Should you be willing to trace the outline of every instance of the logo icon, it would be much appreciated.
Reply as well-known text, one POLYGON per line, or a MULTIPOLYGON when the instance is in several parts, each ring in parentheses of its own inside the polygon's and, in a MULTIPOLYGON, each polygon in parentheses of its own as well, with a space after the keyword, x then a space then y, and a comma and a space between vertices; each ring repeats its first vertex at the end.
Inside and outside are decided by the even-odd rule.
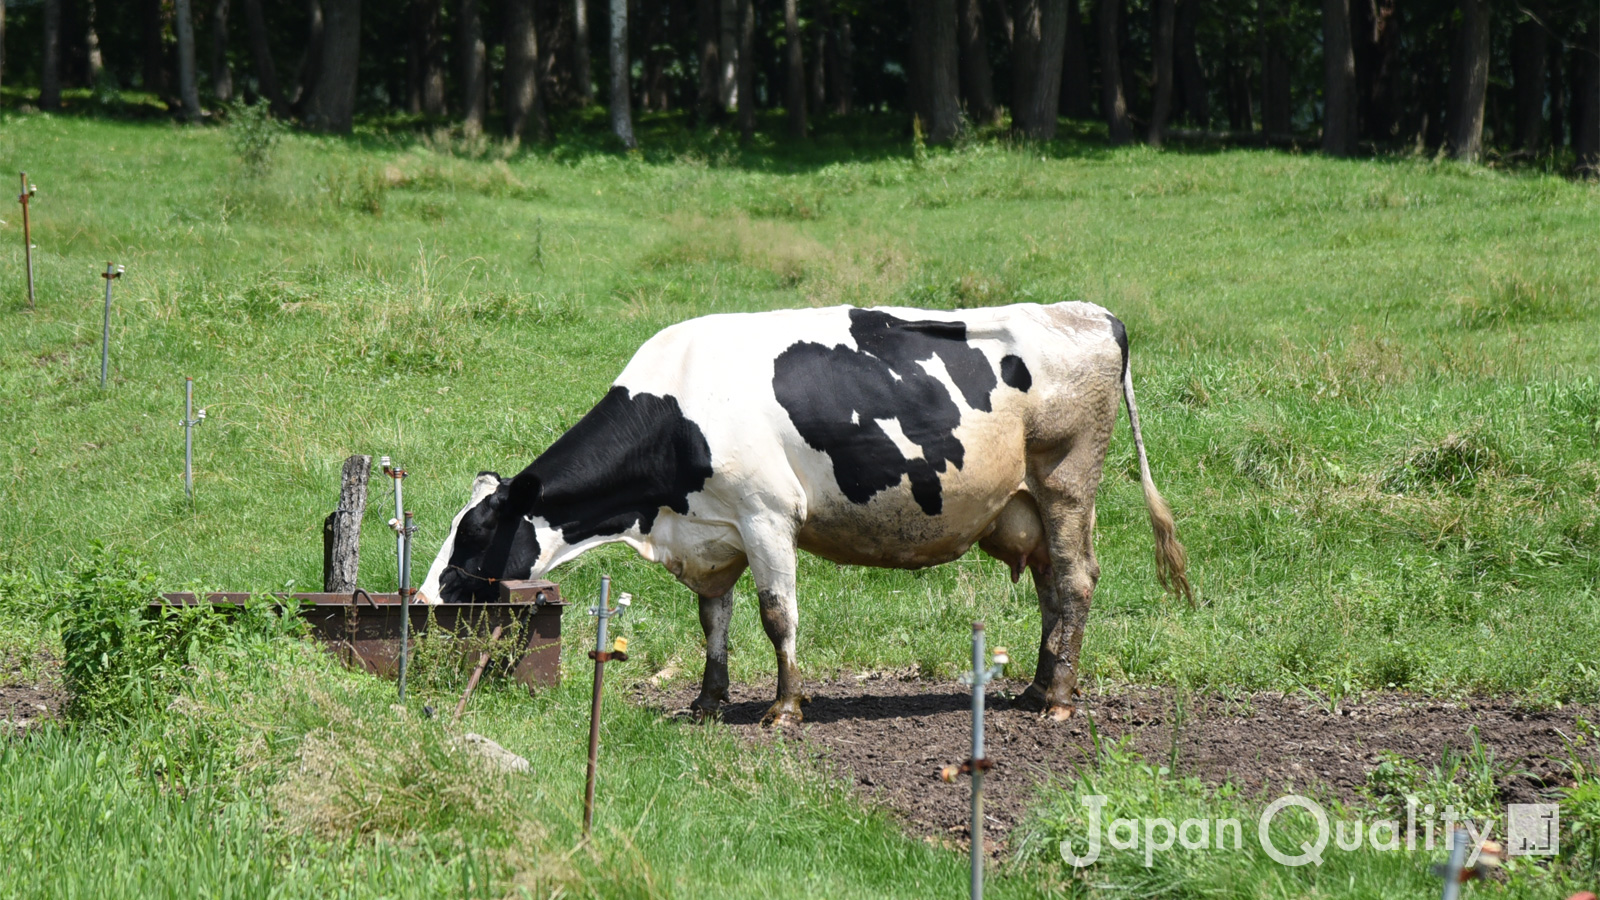
POLYGON ((1511 856, 1556 856, 1559 852, 1560 817, 1558 804, 1552 803, 1540 804, 1508 804, 1507 854, 1511 856))

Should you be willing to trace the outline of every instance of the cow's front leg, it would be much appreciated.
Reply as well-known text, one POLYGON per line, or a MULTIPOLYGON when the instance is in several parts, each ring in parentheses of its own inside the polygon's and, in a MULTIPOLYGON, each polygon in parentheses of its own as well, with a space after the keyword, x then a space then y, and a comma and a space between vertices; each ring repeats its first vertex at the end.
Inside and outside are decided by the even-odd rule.
POLYGON ((728 647, 728 633, 732 614, 733 592, 731 588, 725 594, 715 597, 699 596, 699 616, 706 642, 706 658, 700 695, 689 705, 696 719, 701 720, 719 716, 721 704, 729 700, 728 647))

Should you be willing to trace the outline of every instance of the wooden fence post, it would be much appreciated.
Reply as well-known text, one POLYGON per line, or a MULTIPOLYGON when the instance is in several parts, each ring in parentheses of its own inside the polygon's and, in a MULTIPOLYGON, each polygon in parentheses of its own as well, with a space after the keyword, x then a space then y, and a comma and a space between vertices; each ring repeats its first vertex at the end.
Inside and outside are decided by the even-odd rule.
POLYGON ((371 457, 366 455, 352 455, 343 464, 339 507, 327 516, 324 523, 324 591, 329 593, 353 591, 356 587, 359 563, 360 526, 365 507, 367 487, 371 466, 371 457))

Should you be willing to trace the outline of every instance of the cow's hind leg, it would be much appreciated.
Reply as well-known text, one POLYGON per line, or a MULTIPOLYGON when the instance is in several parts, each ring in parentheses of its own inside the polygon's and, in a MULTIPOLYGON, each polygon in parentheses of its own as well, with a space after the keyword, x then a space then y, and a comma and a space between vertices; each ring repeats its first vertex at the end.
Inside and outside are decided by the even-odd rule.
POLYGON ((1022 705, 1037 708, 1059 721, 1072 715, 1079 677, 1079 656, 1094 589, 1101 571, 1093 553, 1094 500, 1104 454, 1103 443, 1095 453, 1094 442, 1087 442, 1043 478, 1035 488, 1044 525, 1050 563, 1031 566, 1041 606, 1041 639, 1036 677, 1020 699, 1022 705))
POLYGON ((733 588, 716 597, 699 596, 699 617, 706 641, 706 658, 700 695, 689 705, 696 719, 714 718, 719 714, 721 704, 729 700, 728 649, 728 636, 733 604, 733 588))

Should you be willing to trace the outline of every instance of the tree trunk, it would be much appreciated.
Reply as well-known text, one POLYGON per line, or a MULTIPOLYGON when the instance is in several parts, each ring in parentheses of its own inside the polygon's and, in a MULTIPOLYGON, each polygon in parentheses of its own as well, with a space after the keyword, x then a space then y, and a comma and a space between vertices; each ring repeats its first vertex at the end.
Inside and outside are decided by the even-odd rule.
POLYGON ((1152 109, 1148 133, 1148 143, 1155 147, 1161 146, 1170 112, 1173 89, 1173 52, 1175 21, 1175 0, 1154 0, 1152 44, 1154 79, 1152 90, 1152 109))
POLYGON ((43 39, 39 102, 40 109, 60 110, 61 72, 60 35, 61 25, 61 0, 43 0, 43 39))
POLYGON ((1122 0, 1101 0, 1098 18, 1098 34, 1100 47, 1102 94, 1102 114, 1108 123, 1108 138, 1113 145, 1124 144, 1131 140, 1132 134, 1123 87, 1120 58, 1120 29, 1119 22, 1122 0))
POLYGON ((1093 116, 1092 92, 1089 61, 1086 47, 1083 18, 1079 0, 1067 0, 1067 20, 1062 68, 1061 106, 1063 114, 1072 118, 1087 119, 1093 116))
MULTIPOLYGON (((1286 136, 1291 133, 1292 98, 1291 93, 1292 74, 1287 53, 1288 36, 1287 9, 1282 0, 1261 0, 1259 7, 1258 32, 1261 51, 1262 79, 1261 112, 1263 133, 1269 137, 1286 136)), ((1184 0, 1191 4, 1197 0, 1184 0)))
POLYGON ((610 0, 609 64, 610 68, 610 90, 608 99, 610 118, 613 133, 626 148, 633 149, 637 147, 631 116, 630 69, 628 47, 628 19, 627 0, 610 0))
POLYGON ((1054 138, 1059 119, 1061 76, 1065 39, 1068 0, 1021 0, 1013 25, 1013 129, 1030 139, 1047 141, 1054 138))
POLYGON ((784 0, 786 74, 785 79, 785 101, 790 137, 803 140, 807 135, 805 71, 798 15, 798 0, 784 0))
MULTIPOLYGON (((1174 37, 1174 52, 1177 83, 1184 110, 1192 121, 1201 129, 1210 128, 1210 107, 1204 71, 1199 60, 1196 35, 1200 6, 1203 0, 1178 0, 1174 37)), ((1285 73, 1285 87, 1287 87, 1287 73, 1285 73)))
POLYGON ((269 103, 273 114, 281 118, 289 116, 289 107, 277 77, 276 68, 270 52, 267 31, 261 7, 261 0, 241 0, 245 14, 253 65, 261 94, 269 103))
POLYGON ((911 45, 911 64, 907 69, 913 96, 913 112, 919 119, 928 144, 944 144, 954 140, 960 130, 959 65, 957 54, 956 0, 910 0, 911 45))
POLYGON ((356 93, 360 44, 360 0, 326 0, 326 4, 318 74, 313 91, 306 105, 305 120, 308 127, 324 132, 347 133, 351 130, 356 93))
POLYGON ((1456 47, 1450 74, 1447 120, 1447 141, 1450 155, 1457 160, 1478 161, 1482 152, 1482 136, 1490 57, 1488 0, 1460 0, 1461 22, 1456 38, 1456 47))
POLYGON ((321 0, 308 0, 308 36, 300 64, 297 91, 291 105, 296 114, 303 116, 321 73, 321 68, 325 21, 321 0))
POLYGON ((1010 0, 994 0, 995 20, 998 30, 1008 49, 1014 47, 1015 29, 1015 22, 1012 12, 1010 0))
POLYGON ((834 22, 830 44, 830 56, 828 67, 830 82, 830 92, 834 99, 834 112, 840 115, 849 115, 853 110, 854 85, 853 78, 853 43, 851 18, 848 9, 835 9, 834 22))
POLYGON ((371 466, 371 456, 356 455, 347 458, 342 469, 342 479, 339 506, 326 517, 324 525, 324 592, 341 593, 356 590, 359 571, 360 528, 364 512, 371 466))
POLYGON ((810 91, 808 110, 813 116, 820 117, 826 112, 827 97, 829 46, 829 23, 832 17, 829 0, 814 0, 814 20, 812 30, 813 43, 811 56, 812 64, 808 83, 810 91))
POLYGON ((0 0, 0 85, 3 85, 3 81, 5 54, 5 5, 4 0, 0 0))
POLYGON ((143 54, 142 67, 143 88, 165 102, 168 95, 168 79, 164 35, 166 24, 166 9, 162 0, 145 0, 141 9, 143 54))
POLYGON ((745 0, 720 0, 720 13, 719 100, 724 112, 734 112, 739 100, 739 52, 741 47, 745 0))
POLYGON ((722 107, 719 101, 720 67, 721 63, 720 50, 721 20, 719 0, 697 0, 697 31, 699 66, 696 110, 699 122, 705 126, 720 117, 722 107))
POLYGON ((483 36, 479 5, 480 0, 460 0, 458 11, 458 39, 456 48, 459 82, 461 93, 463 129, 468 136, 481 135, 486 108, 486 48, 483 36))
POLYGON ((1550 129, 1550 146, 1556 149, 1566 146, 1568 118, 1567 111, 1566 61, 1562 44, 1558 43, 1552 46, 1548 61, 1549 79, 1550 129))
POLYGON ((987 125, 997 124, 999 112, 994 100, 991 68, 980 0, 959 0, 959 57, 962 94, 968 114, 974 122, 987 125))
POLYGON ((1348 0, 1323 0, 1324 61, 1324 107, 1325 115, 1322 144, 1324 152, 1336 156, 1348 156, 1354 153, 1356 146, 1355 74, 1348 0))
POLYGON ((548 134, 548 126, 539 86, 538 69, 539 52, 534 14, 534 0, 509 0, 507 8, 507 25, 505 63, 505 112, 507 136, 519 141, 528 129, 531 120, 534 140, 544 141, 548 134))
POLYGON ((1353 38, 1358 90, 1358 119, 1361 134, 1375 141, 1391 139, 1396 131, 1395 111, 1393 107, 1393 89, 1399 49, 1398 30, 1399 19, 1395 0, 1354 0, 1353 38))
POLYGON ((1512 61, 1514 80, 1516 125, 1515 130, 1515 142, 1518 149, 1534 153, 1541 148, 1546 88, 1546 66, 1549 53, 1547 33, 1543 21, 1547 18, 1543 4, 1535 3, 1530 10, 1539 19, 1527 18, 1516 25, 1513 32, 1512 61))
POLYGON ((210 68, 212 94, 222 103, 230 102, 233 97, 233 88, 232 77, 227 55, 228 41, 228 16, 230 9, 230 0, 216 0, 212 10, 211 27, 210 68))
POLYGON ((579 99, 580 105, 587 106, 593 99, 592 66, 590 52, 590 32, 587 11, 588 0, 573 0, 574 6, 574 73, 576 77, 576 89, 579 99))
POLYGON ((754 87, 755 67, 754 50, 755 14, 752 0, 737 0, 738 16, 737 77, 736 94, 741 140, 747 142, 753 138, 755 129, 755 94, 754 87))
POLYGON ((1575 49, 1572 71, 1572 144, 1575 156, 1574 171, 1580 177, 1592 179, 1600 176, 1600 59, 1596 55, 1596 30, 1593 24, 1585 25, 1579 45, 1575 49))
POLYGON ((642 76, 640 83, 639 107, 643 111, 666 111, 670 103, 666 82, 670 50, 665 44, 668 25, 668 0, 635 0, 634 5, 638 8, 644 23, 643 57, 642 76))
POLYGON ((175 25, 178 54, 180 94, 182 101, 184 118, 189 121, 197 121, 201 115, 198 96, 195 49, 192 22, 191 0, 175 0, 175 25))
POLYGON ((413 0, 410 10, 410 28, 408 58, 408 110, 414 114, 420 113, 432 117, 443 116, 446 112, 446 102, 442 42, 440 30, 440 0, 413 0))
POLYGON ((97 28, 97 3, 93 0, 87 0, 84 5, 85 33, 85 43, 88 79, 90 86, 97 86, 104 70, 104 61, 97 28))

